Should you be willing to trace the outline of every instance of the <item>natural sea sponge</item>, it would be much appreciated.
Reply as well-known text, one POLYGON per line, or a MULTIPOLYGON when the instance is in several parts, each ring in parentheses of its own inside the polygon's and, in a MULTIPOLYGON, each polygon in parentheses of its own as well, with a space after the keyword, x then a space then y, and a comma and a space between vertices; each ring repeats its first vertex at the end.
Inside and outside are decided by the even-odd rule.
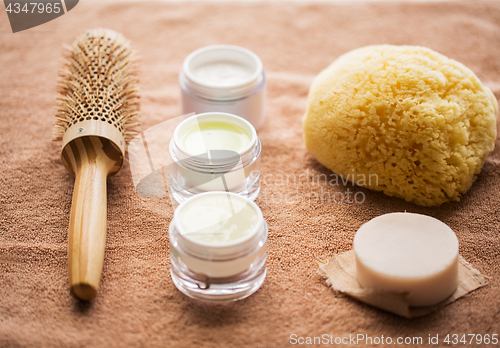
POLYGON ((426 206, 435 206, 450 201, 456 201, 469 189, 482 167, 488 154, 493 150, 496 137, 496 121, 498 113, 498 103, 490 89, 484 86, 471 70, 460 63, 424 47, 379 45, 360 48, 343 55, 316 77, 309 91, 307 109, 303 122, 305 144, 314 157, 323 165, 356 184, 426 206))

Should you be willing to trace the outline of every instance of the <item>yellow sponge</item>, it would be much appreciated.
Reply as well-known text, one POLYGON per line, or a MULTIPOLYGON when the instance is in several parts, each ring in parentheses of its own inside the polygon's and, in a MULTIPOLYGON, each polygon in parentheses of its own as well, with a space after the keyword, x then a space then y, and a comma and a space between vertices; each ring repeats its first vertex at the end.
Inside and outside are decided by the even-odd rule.
POLYGON ((343 55, 315 78, 308 95, 308 106, 303 122, 305 144, 315 158, 331 170, 356 184, 426 206, 435 206, 450 201, 458 201, 461 194, 466 192, 480 171, 488 154, 493 150, 496 137, 496 122, 498 111, 498 103, 490 89, 482 85, 473 72, 462 64, 424 47, 379 45, 360 48, 343 55))

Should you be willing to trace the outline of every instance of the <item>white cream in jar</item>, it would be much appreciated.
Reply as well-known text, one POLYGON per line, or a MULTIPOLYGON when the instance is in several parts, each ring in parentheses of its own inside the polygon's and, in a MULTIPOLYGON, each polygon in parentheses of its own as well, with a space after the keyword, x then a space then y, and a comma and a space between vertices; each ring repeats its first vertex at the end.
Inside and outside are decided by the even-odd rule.
POLYGON ((189 296, 200 299, 218 301, 237 300, 248 296, 259 288, 265 278, 265 270, 267 227, 261 212, 257 205, 245 198, 233 193, 221 192, 209 192, 192 197, 180 205, 176 210, 169 229, 172 267, 171 272, 173 281, 177 288, 189 296))
POLYGON ((213 45, 196 50, 185 59, 182 70, 179 75, 179 82, 181 90, 181 105, 183 114, 213 112, 224 112, 238 115, 246 119, 257 129, 264 125, 265 115, 266 81, 262 63, 259 57, 249 50, 241 47, 229 45, 213 45))

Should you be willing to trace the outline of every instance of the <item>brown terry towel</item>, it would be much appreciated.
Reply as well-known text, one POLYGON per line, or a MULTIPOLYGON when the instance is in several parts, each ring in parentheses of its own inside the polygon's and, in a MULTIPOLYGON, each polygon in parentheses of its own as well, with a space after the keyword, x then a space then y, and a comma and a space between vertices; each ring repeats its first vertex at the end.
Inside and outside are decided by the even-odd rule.
POLYGON ((348 184, 325 184, 324 178, 332 173, 317 163, 303 146, 301 125, 308 89, 313 77, 342 53, 368 44, 421 44, 466 64, 500 98, 500 1, 408 3, 322 3, 278 2, 274 3, 226 2, 194 3, 81 1, 70 13, 38 27, 12 35, 5 11, 0 14, 0 347, 197 347, 285 347, 311 337, 345 337, 361 334, 373 337, 423 337, 423 343, 439 334, 440 345, 448 334, 500 334, 500 142, 488 158, 481 174, 462 201, 435 208, 425 208, 348 184), (108 27, 123 33, 141 55, 142 130, 180 114, 177 76, 184 58, 195 49, 212 44, 234 44, 246 47, 261 57, 268 77, 268 119, 259 135, 262 142, 262 191, 258 202, 269 225, 268 275, 261 289, 246 300, 224 305, 205 304, 191 300, 176 290, 171 280, 167 229, 173 213, 169 199, 141 197, 135 193, 128 165, 108 182, 108 227, 105 259, 100 291, 92 303, 78 302, 69 295, 67 268, 67 236, 73 181, 60 162, 60 144, 51 142, 57 79, 63 43, 70 44, 78 34, 90 27, 108 27), (402 211, 432 215, 448 224, 458 235, 461 255, 483 274, 491 276, 489 285, 430 315, 408 321, 333 292, 318 273, 316 262, 351 249, 354 233, 364 223, 379 214, 402 211))

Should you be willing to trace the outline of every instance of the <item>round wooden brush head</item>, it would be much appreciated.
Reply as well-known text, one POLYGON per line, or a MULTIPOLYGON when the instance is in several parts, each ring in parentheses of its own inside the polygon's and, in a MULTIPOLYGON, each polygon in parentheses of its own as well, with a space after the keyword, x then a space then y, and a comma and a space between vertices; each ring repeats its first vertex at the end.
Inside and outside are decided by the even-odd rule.
POLYGON ((137 125, 138 107, 137 83, 133 70, 133 53, 124 37, 114 31, 103 29, 94 29, 86 32, 77 38, 73 45, 68 47, 68 53, 61 73, 59 102, 57 117, 53 132, 55 139, 62 139, 62 162, 69 172, 75 175, 75 182, 69 226, 68 251, 69 279, 71 292, 75 297, 85 300, 93 298, 97 293, 103 265, 107 214, 106 179, 119 171, 123 164, 126 144, 135 134, 133 127, 137 125))
POLYGON ((134 54, 128 41, 120 34, 108 29, 95 29, 87 31, 76 39, 72 46, 66 46, 68 53, 65 58, 65 63, 60 75, 59 89, 57 120, 54 126, 53 134, 55 139, 63 139, 62 162, 71 173, 75 173, 74 163, 70 143, 76 139, 91 136, 97 136, 110 150, 119 154, 116 167, 109 173, 112 175, 119 171, 122 165, 127 142, 135 136, 134 127, 138 125, 137 119, 139 107, 137 88, 137 82, 134 69, 134 54))

